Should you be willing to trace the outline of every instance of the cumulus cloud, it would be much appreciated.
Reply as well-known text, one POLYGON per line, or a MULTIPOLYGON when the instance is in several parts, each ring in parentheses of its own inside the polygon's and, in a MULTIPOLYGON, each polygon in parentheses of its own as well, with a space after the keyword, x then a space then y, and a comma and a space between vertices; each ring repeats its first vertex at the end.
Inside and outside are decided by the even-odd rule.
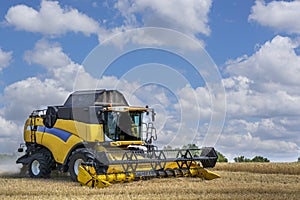
POLYGON ((56 81, 52 79, 40 80, 36 77, 32 77, 21 81, 16 82, 6 87, 4 91, 4 101, 6 104, 2 111, 4 118, 10 120, 22 123, 22 120, 26 119, 29 114, 34 110, 44 108, 48 105, 59 105, 63 103, 68 93, 65 89, 58 85, 56 81))
POLYGON ((36 43, 34 49, 29 51, 29 50, 25 52, 24 57, 25 61, 30 64, 34 64, 32 63, 38 64, 44 66, 48 68, 58 68, 64 66, 69 65, 71 62, 70 58, 64 53, 62 47, 57 43, 50 44, 47 40, 42 39, 36 43))
POLYGON ((300 34, 300 23, 298 19, 300 18, 300 1, 271 1, 270 3, 266 3, 262 0, 256 0, 255 4, 252 8, 249 17, 249 21, 255 21, 261 24, 261 25, 271 27, 279 31, 290 33, 295 33, 300 34))
POLYGON ((244 76, 254 81, 263 91, 278 90, 278 87, 275 87, 275 85, 293 87, 290 91, 286 88, 289 92, 298 92, 293 88, 300 85, 300 81, 298 75, 300 72, 300 56, 296 52, 296 48, 298 48, 300 44, 297 40, 294 40, 290 38, 277 35, 270 41, 268 41, 259 48, 251 57, 245 56, 241 59, 239 58, 233 61, 228 62, 227 71, 229 74, 239 76, 244 76))
POLYGON ((84 89, 96 86, 97 81, 87 73, 85 71, 83 67, 79 64, 73 62, 63 51, 63 49, 59 43, 51 43, 46 40, 42 39, 42 40, 38 41, 35 46, 33 50, 26 51, 24 55, 24 59, 30 64, 37 64, 47 69, 49 75, 52 79, 56 81, 57 85, 69 91, 73 90, 75 80, 77 79, 77 82, 80 82, 80 87, 77 89, 84 89))
POLYGON ((185 86, 185 87, 178 91, 177 96, 178 94, 178 103, 174 105, 178 112, 182 112, 189 111, 187 116, 186 114, 186 118, 190 121, 193 119, 200 119, 201 117, 201 120, 206 121, 210 120, 212 112, 211 97, 211 96, 207 88, 203 87, 199 87, 195 89, 193 88, 189 85, 185 86))
POLYGON ((73 85, 77 77, 81 84, 81 89, 91 87, 92 84, 96 85, 96 80, 90 77, 84 70, 82 66, 74 62, 64 53, 62 48, 59 43, 50 43, 45 40, 39 40, 36 44, 33 50, 26 51, 23 58, 30 64, 37 64, 43 67, 48 71, 44 78, 32 77, 19 81, 7 86, 4 90, 3 99, 5 106, 1 109, 1 113, 4 118, 20 124, 22 124, 24 119, 35 109, 39 109, 44 108, 49 105, 59 105, 63 104, 69 93, 73 91, 73 85))
POLYGON ((250 158, 259 155, 269 158, 272 161, 295 161, 298 155, 299 148, 295 142, 275 139, 262 139, 257 136, 253 136, 249 133, 245 134, 232 134, 230 135, 222 134, 219 140, 218 145, 219 149, 223 152, 228 152, 227 156, 228 156, 229 160, 233 161, 233 158, 239 156, 243 155, 250 158))
POLYGON ((278 91, 266 91, 262 92, 256 89, 253 81, 251 82, 247 77, 241 76, 234 76, 223 80, 226 88, 227 104, 227 111, 228 117, 232 118, 243 117, 260 117, 284 116, 296 116, 299 114, 300 106, 300 96, 291 94, 284 90, 285 87, 281 88, 277 86, 278 91))
POLYGON ((285 122, 290 121, 294 121, 292 118, 272 117, 274 118, 264 118, 248 121, 250 120, 244 119, 236 119, 228 120, 227 124, 224 128, 223 134, 221 136, 218 142, 218 146, 223 152, 231 152, 228 154, 231 160, 237 156, 243 155, 247 157, 253 157, 257 155, 261 155, 267 157, 273 161, 279 161, 283 160, 288 161, 293 161, 297 158, 299 151, 299 145, 300 139, 296 130, 294 130, 279 121, 285 120, 285 122))
POLYGON ((73 85, 76 78, 81 82, 81 88, 88 89, 93 82, 94 86, 97 82, 84 71, 82 66, 73 62, 63 51, 62 47, 57 43, 50 43, 45 40, 41 40, 36 43, 34 50, 25 52, 24 59, 30 64, 37 64, 44 67, 48 71, 46 78, 30 77, 7 86, 2 94, 3 106, 0 110, 0 127, 2 127, 0 134, 0 143, 6 145, 1 145, 0 152, 12 152, 17 148, 18 144, 22 142, 22 128, 25 120, 33 110, 40 109, 44 109, 49 105, 62 105, 70 93, 73 89, 73 85))
MULTIPOLYGON (((275 161, 283 160, 288 161, 293 161, 297 158, 299 151, 300 138, 298 133, 299 125, 295 119, 299 117, 299 97, 293 97, 298 99, 297 102, 291 102, 284 96, 277 94, 272 95, 265 93, 250 93, 243 85, 235 88, 237 91, 227 89, 227 119, 222 132, 219 138, 215 135, 208 135, 208 137, 217 138, 217 142, 214 146, 232 160, 234 157, 242 155, 249 157, 253 157, 257 155, 265 156, 275 161)), ((234 84, 238 85, 239 81, 234 84)))
POLYGON ((0 72, 11 63, 12 57, 12 51, 7 52, 3 51, 0 47, 0 72))
POLYGON ((127 0, 125 1, 119 1, 115 4, 115 8, 119 10, 125 19, 125 25, 130 26, 136 26, 140 24, 145 26, 162 27, 175 29, 191 35, 201 34, 210 35, 210 30, 208 24, 208 14, 210 10, 212 4, 212 0, 201 0, 179 1, 140 0, 139 1, 133 0, 127 0))
POLYGON ((41 33, 47 35, 60 35, 68 32, 68 31, 85 33, 85 35, 96 34, 99 29, 99 25, 96 21, 84 14, 80 12, 76 9, 68 7, 64 8, 60 6, 58 1, 51 1, 43 0, 40 5, 40 9, 36 10, 33 8, 23 4, 14 6, 10 8, 7 12, 5 16, 6 22, 10 25, 15 26, 17 30, 23 30, 31 32, 41 33))
POLYGON ((69 92, 57 84, 57 81, 50 79, 41 80, 35 77, 32 77, 16 82, 8 86, 4 89, 3 96, 2 100, 4 105, 0 110, 0 144, 1 142, 0 152, 6 152, 8 153, 15 152, 18 146, 22 141, 23 136, 22 136, 24 121, 30 114, 33 110, 46 108, 47 105, 61 105, 65 101, 66 97, 69 92))
POLYGON ((46 107, 48 105, 62 105, 70 92, 74 90, 91 89, 97 89, 101 88, 112 89, 116 88, 122 91, 126 96, 132 100, 132 103, 141 103, 132 93, 138 87, 137 83, 131 83, 124 79, 119 79, 113 76, 104 76, 99 79, 86 72, 83 66, 72 61, 64 52, 59 43, 51 43, 48 41, 43 39, 37 42, 33 50, 26 51, 23 58, 30 64, 36 64, 44 67, 47 71, 46 78, 31 77, 14 83, 6 87, 4 91, 3 97, 5 105, 0 111, 0 112, 6 119, 21 123, 32 110, 46 107))
POLYGON ((144 87, 137 92, 136 96, 141 99, 141 102, 154 107, 157 112, 155 126, 156 124, 159 140, 155 144, 161 147, 169 145, 173 147, 181 147, 185 144, 197 143, 197 145, 202 146, 215 145, 219 135, 218 129, 221 129, 220 124, 216 123, 219 119, 213 117, 213 113, 218 111, 212 109, 212 95, 206 87, 201 87, 193 88, 189 85, 187 85, 174 91, 169 88, 166 88, 154 85, 149 85, 144 87), (211 130, 216 130, 213 135, 210 134, 214 131, 208 131, 211 130))
MULTIPOLYGON (((300 71, 300 56, 295 52, 299 45, 297 41, 290 38, 277 35, 271 40, 264 43, 252 56, 242 56, 234 60, 228 61, 226 71, 229 77, 222 80, 226 89, 227 103, 227 122, 218 144, 226 152, 233 152, 232 145, 250 157, 256 156, 250 152, 260 153, 268 157, 274 157, 292 160, 298 156, 299 150, 300 138, 298 132, 300 126, 295 119, 299 118, 300 108, 300 83, 297 75, 300 71)), ((231 156, 238 156, 237 153, 231 156)))
POLYGON ((17 148, 22 141, 22 126, 18 126, 15 122, 8 120, 4 118, 0 115, 0 144, 1 142, 0 148, 0 152, 3 153, 8 153, 15 152, 17 148))
POLYGON ((4 119, 1 115, 0 118, 0 131, 2 134, 1 133, 0 138, 5 138, 9 137, 14 134, 15 134, 20 131, 18 128, 18 127, 14 122, 4 119))
POLYGON ((236 60, 228 62, 228 65, 226 70, 230 75, 230 77, 223 80, 227 92, 228 106, 228 112, 229 116, 238 117, 236 116, 259 117, 286 116, 298 116, 300 109, 300 95, 299 91, 300 82, 298 76, 300 72, 300 56, 296 54, 295 50, 299 45, 298 43, 287 37, 277 36, 270 41, 268 41, 264 44, 251 56, 244 56, 243 59, 237 58, 236 60))

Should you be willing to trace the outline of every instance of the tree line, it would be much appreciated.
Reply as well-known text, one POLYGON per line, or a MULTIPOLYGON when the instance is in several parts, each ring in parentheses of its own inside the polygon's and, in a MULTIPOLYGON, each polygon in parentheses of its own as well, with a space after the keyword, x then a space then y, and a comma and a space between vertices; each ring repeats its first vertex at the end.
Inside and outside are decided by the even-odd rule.
POLYGON ((236 162, 269 162, 271 161, 267 158, 260 156, 256 156, 251 159, 247 158, 243 156, 238 156, 240 157, 235 157, 234 160, 236 162))
MULTIPOLYGON (((251 159, 244 156, 237 156, 239 157, 235 157, 234 160, 236 162, 269 162, 271 161, 267 158, 262 156, 256 156, 251 159)), ((228 160, 221 152, 217 151, 216 151, 218 158, 217 162, 228 162, 228 160)), ((198 146, 195 144, 187 144, 182 147, 182 149, 198 149, 198 146)), ((164 147, 165 150, 169 150, 174 149, 169 145, 164 147)), ((300 156, 298 159, 298 162, 300 162, 300 156)), ((178 149, 180 148, 175 148, 175 150, 178 149)))

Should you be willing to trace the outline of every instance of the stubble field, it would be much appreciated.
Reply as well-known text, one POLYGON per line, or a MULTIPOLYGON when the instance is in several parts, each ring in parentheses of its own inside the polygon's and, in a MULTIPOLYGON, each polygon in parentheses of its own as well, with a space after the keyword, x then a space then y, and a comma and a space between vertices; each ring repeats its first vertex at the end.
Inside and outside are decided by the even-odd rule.
POLYGON ((61 175, 53 173, 51 179, 32 179, 20 176, 16 174, 4 174, 0 175, 0 199, 115 199, 113 200, 122 199, 282 199, 300 199, 300 163, 219 163, 212 171, 219 173, 222 178, 208 181, 197 178, 176 178, 154 179, 121 184, 115 184, 109 187, 100 189, 98 188, 90 188, 81 186, 77 183, 71 182, 69 178, 66 174, 61 175))

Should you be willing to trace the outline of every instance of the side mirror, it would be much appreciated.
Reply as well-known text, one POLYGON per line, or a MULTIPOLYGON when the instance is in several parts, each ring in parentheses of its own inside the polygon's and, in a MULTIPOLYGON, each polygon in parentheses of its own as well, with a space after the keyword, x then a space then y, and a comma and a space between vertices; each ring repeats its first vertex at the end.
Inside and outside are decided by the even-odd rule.
POLYGON ((148 117, 149 113, 148 108, 149 108, 147 104, 145 107, 147 110, 146 114, 148 117))
POLYGON ((155 116, 156 114, 153 108, 152 113, 152 120, 154 123, 155 120, 155 116))

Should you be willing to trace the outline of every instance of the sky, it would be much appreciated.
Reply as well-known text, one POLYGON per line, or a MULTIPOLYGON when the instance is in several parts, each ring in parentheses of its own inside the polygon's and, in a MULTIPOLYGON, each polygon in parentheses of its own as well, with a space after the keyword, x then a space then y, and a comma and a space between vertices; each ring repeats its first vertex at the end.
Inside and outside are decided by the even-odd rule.
POLYGON ((148 105, 155 108, 158 137, 157 145, 161 147, 168 145, 177 146, 194 143, 200 146, 213 146, 232 161, 234 157, 243 155, 249 158, 259 155, 276 162, 285 162, 296 161, 300 154, 300 78, 300 1, 240 0, 215 1, 211 0, 164 1, 158 0, 122 0, 106 1, 84 0, 52 1, 24 1, 15 0, 0 2, 0 153, 13 153, 23 140, 22 135, 23 124, 30 113, 35 109, 45 108, 49 105, 62 105, 69 94, 76 89, 116 88, 123 92, 131 105, 148 105))

